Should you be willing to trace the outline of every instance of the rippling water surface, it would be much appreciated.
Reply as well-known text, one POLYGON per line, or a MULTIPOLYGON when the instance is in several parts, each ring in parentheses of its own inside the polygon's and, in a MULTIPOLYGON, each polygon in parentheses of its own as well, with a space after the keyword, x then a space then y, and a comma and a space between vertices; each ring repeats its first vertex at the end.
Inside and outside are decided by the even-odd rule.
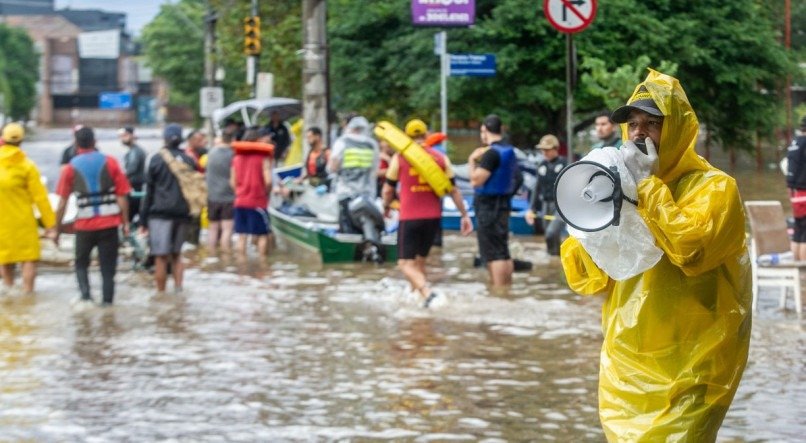
MULTIPOLYGON (((597 382, 601 299, 576 296, 565 287, 559 261, 548 257, 540 239, 520 239, 514 249, 535 263, 534 271, 517 274, 511 291, 492 294, 484 284, 486 273, 470 266, 475 249, 475 239, 449 235, 444 250, 431 258, 432 280, 447 297, 433 309, 423 310, 407 293, 403 279, 393 268, 359 264, 322 267, 310 257, 275 252, 267 262, 210 259, 200 250, 186 253, 191 263, 184 293, 155 296, 149 274, 131 272, 127 263, 121 263, 115 306, 78 311, 70 306, 77 288, 69 267, 45 266, 38 280, 36 296, 5 297, 0 304, 0 441, 345 441, 390 440, 401 441, 603 441, 597 414, 597 382)), ((804 381, 804 324, 790 311, 778 311, 776 293, 765 293, 754 321, 750 361, 735 400, 720 433, 720 441, 798 441, 806 431, 806 385, 804 381)), ((93 283, 96 298, 100 285, 95 271, 93 283)))

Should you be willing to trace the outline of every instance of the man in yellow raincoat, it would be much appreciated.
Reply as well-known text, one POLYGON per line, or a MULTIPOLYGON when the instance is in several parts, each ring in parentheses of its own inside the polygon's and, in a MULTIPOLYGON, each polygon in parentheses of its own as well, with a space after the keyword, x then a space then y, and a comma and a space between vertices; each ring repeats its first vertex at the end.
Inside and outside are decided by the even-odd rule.
POLYGON ((47 192, 40 179, 40 174, 36 166, 19 147, 26 134, 23 127, 16 123, 10 123, 3 128, 2 133, 3 144, 0 148, 0 262, 4 285, 3 291, 9 290, 14 284, 14 265, 22 262, 23 292, 33 293, 36 274, 36 263, 40 257, 39 228, 33 209, 34 204, 41 214, 41 222, 47 230, 48 237, 55 238, 55 215, 49 202, 47 192))
POLYGON ((562 260, 569 287, 581 294, 605 294, 602 319, 604 337, 600 366, 599 397, 600 420, 609 441, 642 441, 713 442, 736 391, 747 360, 751 322, 751 277, 745 242, 745 218, 735 179, 712 166, 694 152, 699 126, 695 113, 677 79, 650 69, 648 77, 635 90, 627 105, 613 112, 613 120, 623 124, 625 164, 638 183, 638 210, 664 254, 656 266, 634 277, 616 282, 599 269, 574 236, 562 244, 562 260), (635 141, 647 142, 647 154, 638 151, 635 141))

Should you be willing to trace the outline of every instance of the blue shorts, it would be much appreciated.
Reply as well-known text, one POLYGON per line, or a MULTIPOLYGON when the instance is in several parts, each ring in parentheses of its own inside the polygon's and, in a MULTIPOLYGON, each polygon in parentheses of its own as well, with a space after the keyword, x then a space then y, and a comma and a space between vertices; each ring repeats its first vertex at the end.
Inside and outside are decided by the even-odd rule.
POLYGON ((271 232, 268 211, 263 208, 246 208, 234 207, 234 231, 239 234, 266 235, 271 232))

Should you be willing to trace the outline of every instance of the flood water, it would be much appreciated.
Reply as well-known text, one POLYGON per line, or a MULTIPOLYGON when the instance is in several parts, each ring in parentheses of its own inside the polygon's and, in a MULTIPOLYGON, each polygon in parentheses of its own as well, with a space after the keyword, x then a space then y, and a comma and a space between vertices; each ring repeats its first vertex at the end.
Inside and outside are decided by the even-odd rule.
MULTIPOLYGON (((402 277, 393 267, 358 264, 321 266, 310 256, 275 251, 267 261, 207 258, 204 251, 189 251, 184 293, 155 296, 150 274, 131 271, 130 263, 121 261, 115 306, 78 311, 70 306, 77 287, 69 267, 48 264, 41 269, 36 295, 7 297, 0 304, 0 440, 7 441, 489 441, 604 441, 597 415, 597 389, 601 299, 574 295, 565 285, 559 260, 547 256, 541 238, 518 239, 513 251, 536 264, 531 272, 517 273, 513 287, 507 293, 493 293, 485 286, 485 272, 471 267, 476 239, 447 235, 444 248, 430 258, 431 279, 446 298, 432 309, 421 309, 407 293, 402 277)), ((806 385, 804 381, 805 323, 790 310, 778 310, 776 292, 762 293, 759 312, 754 317, 750 359, 738 392, 720 433, 719 441, 798 441, 806 431, 806 385)), ((745 198, 777 198, 778 175, 737 172, 745 198)), ((45 138, 29 147, 34 158, 58 151, 64 145, 45 138)), ((96 299, 100 285, 98 271, 92 281, 96 299)))

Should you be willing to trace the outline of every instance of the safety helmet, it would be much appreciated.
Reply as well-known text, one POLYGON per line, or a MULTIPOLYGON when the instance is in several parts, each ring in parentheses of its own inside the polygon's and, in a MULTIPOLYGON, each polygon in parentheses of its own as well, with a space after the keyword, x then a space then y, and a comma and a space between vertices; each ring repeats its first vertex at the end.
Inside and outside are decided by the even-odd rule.
POLYGON ((405 134, 412 138, 424 136, 427 131, 427 125, 421 120, 416 118, 407 122, 405 129, 405 134))

